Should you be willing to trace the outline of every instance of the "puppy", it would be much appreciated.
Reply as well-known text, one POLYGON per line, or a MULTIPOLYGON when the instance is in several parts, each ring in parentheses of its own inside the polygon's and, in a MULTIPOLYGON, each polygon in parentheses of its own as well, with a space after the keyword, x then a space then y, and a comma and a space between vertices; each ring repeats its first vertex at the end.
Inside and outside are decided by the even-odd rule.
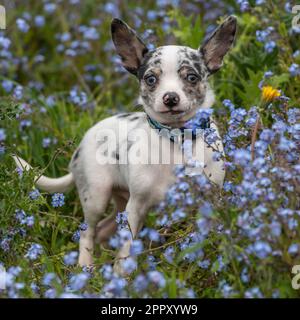
MULTIPOLYGON (((144 112, 117 115, 101 121, 88 130, 74 154, 69 166, 70 173, 65 176, 55 179, 42 176, 36 179, 37 188, 50 192, 66 192, 74 183, 78 191, 88 229, 81 232, 79 262, 80 266, 90 266, 93 262, 92 258, 95 238, 99 241, 106 241, 116 230, 116 214, 125 210, 128 214, 128 223, 134 240, 142 227, 147 213, 163 199, 167 190, 176 181, 173 169, 177 163, 176 159, 182 159, 183 130, 187 122, 193 118, 198 110, 213 107, 214 96, 207 79, 221 67, 223 58, 230 48, 235 38, 237 22, 235 16, 230 16, 209 36, 199 49, 173 45, 163 46, 149 52, 147 47, 131 28, 119 19, 113 19, 111 26, 112 39, 124 67, 138 79, 140 87, 139 103, 143 107, 144 112), (112 199, 115 205, 115 211, 99 223, 112 199), (174 136, 169 132, 178 130, 179 134, 174 136)), ((215 183, 221 186, 225 175, 222 161, 213 161, 213 152, 202 136, 192 133, 192 146, 193 158, 203 164, 204 173, 215 183)), ((121 260, 129 255, 130 245, 132 240, 128 240, 119 252, 114 267, 116 272, 123 273, 121 260)), ((31 167, 22 159, 15 156, 15 160, 18 166, 27 170, 31 167)), ((223 147, 220 141, 212 145, 222 153, 223 147)), ((218 133, 216 125, 211 120, 209 126, 218 133)))

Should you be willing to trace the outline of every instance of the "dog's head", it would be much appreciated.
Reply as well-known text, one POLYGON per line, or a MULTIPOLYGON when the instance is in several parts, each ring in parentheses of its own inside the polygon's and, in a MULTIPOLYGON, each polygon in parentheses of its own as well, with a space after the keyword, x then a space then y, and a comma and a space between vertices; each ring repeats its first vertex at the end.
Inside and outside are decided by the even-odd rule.
POLYGON ((119 19, 114 19, 111 26, 112 38, 118 53, 122 59, 123 66, 131 73, 137 77, 140 83, 140 102, 143 106, 147 114, 152 118, 164 124, 175 126, 181 125, 195 115, 197 109, 210 107, 213 104, 214 96, 207 81, 208 77, 219 69, 222 65, 223 58, 230 48, 235 38, 237 22, 235 16, 230 16, 216 29, 198 49, 194 49, 183 46, 165 46, 159 47, 153 51, 149 51, 143 42, 129 26, 119 19))

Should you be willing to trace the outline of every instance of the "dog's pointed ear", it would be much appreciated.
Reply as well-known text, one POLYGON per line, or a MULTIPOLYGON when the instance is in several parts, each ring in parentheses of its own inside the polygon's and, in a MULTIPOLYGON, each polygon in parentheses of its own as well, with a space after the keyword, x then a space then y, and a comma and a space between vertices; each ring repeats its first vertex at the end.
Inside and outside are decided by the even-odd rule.
POLYGON ((133 74, 137 75, 138 68, 140 67, 142 60, 144 56, 148 51, 147 47, 131 28, 125 23, 121 20, 117 19, 113 19, 111 25, 111 29, 112 39, 117 51, 118 55, 121 57, 123 65, 127 70, 133 74))
POLYGON ((199 49, 202 54, 205 63, 208 70, 211 74, 215 72, 221 68, 223 62, 223 58, 229 50, 233 43, 235 38, 237 27, 237 20, 235 16, 230 16, 218 27, 214 31, 207 39, 199 49))

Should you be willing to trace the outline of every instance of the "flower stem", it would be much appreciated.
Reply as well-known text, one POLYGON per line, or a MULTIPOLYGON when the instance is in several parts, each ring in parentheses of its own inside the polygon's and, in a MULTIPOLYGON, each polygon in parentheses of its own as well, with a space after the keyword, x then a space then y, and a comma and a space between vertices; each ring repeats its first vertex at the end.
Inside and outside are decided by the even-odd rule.
POLYGON ((260 117, 258 114, 257 119, 252 133, 251 142, 251 158, 253 162, 255 155, 255 144, 257 136, 257 133, 260 121, 260 117))

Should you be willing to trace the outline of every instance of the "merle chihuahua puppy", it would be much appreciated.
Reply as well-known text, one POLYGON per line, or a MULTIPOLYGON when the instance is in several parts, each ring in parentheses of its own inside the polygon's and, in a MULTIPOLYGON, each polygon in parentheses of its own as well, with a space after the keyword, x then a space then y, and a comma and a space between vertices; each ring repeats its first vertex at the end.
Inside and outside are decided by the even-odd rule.
MULTIPOLYGON (((149 51, 144 43, 129 26, 119 19, 113 19, 111 26, 112 38, 118 54, 121 58, 123 66, 138 79, 140 87, 139 103, 143 106, 144 112, 116 115, 101 121, 88 130, 73 156, 69 166, 70 173, 62 177, 55 179, 42 176, 35 179, 36 187, 49 192, 64 192, 75 183, 78 191, 88 229, 81 232, 79 262, 80 266, 90 266, 93 262, 94 241, 107 241, 116 230, 116 214, 125 210, 128 214, 128 222, 133 239, 137 236, 150 209, 159 204, 168 189, 176 180, 174 173, 175 157, 183 153, 177 142, 164 135, 159 135, 155 129, 168 128, 184 128, 185 123, 194 117, 198 109, 211 108, 214 102, 214 94, 208 83, 208 78, 221 67, 223 58, 230 48, 235 38, 237 22, 235 16, 229 16, 205 41, 198 50, 184 46, 168 45, 149 51), (114 132, 117 138, 114 144, 110 141, 111 150, 104 149, 103 145, 108 142, 103 137, 103 132, 114 132), (172 151, 173 155, 167 162, 150 163, 149 155, 160 158, 172 151), (111 200, 115 203, 115 211, 101 221, 111 200), (140 161, 138 163, 133 160, 139 144, 140 161), (151 134, 151 143, 147 140, 151 134)), ((193 141, 194 158, 204 164, 203 171, 211 181, 221 186, 223 182, 225 173, 222 161, 213 161, 213 151, 201 136, 197 136, 193 141)), ((128 240, 119 251, 114 268, 116 272, 123 273, 122 260, 128 256, 132 239, 128 240)), ((29 164, 15 155, 15 160, 19 168, 30 169, 29 164)), ((220 141, 214 146, 223 152, 223 147, 220 141)), ((216 125, 212 120, 209 126, 218 132, 216 125)))

